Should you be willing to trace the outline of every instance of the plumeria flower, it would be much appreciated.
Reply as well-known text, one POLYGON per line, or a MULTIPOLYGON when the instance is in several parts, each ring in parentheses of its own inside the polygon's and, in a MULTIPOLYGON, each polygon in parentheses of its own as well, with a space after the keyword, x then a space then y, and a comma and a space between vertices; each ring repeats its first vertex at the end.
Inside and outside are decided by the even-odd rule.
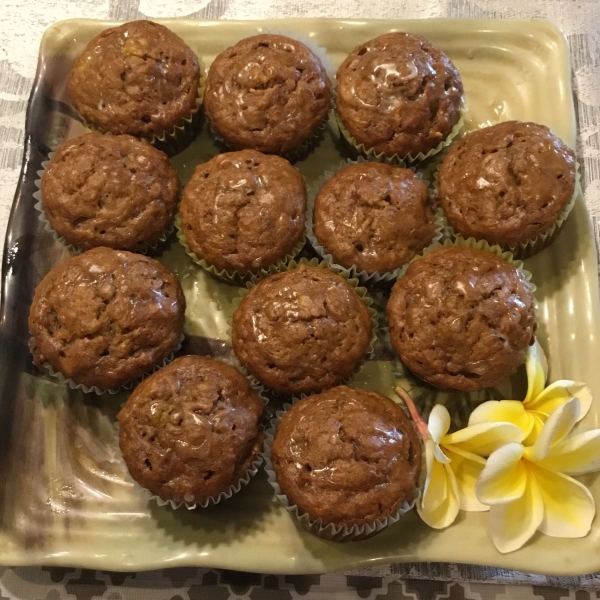
POLYGON ((476 495, 481 502, 490 506, 490 528, 493 541, 497 549, 503 553, 511 552, 521 547, 538 531, 550 536, 569 538, 583 537, 589 532, 595 512, 595 505, 592 495, 586 487, 571 477, 600 470, 600 430, 589 431, 568 437, 570 432, 581 416, 581 403, 578 398, 572 398, 552 412, 544 424, 534 444, 529 447, 514 441, 501 447, 490 455, 476 485, 476 495))
POLYGON ((472 511, 485 511, 490 509, 478 500, 475 494, 475 485, 486 463, 485 457, 507 443, 523 440, 524 434, 520 428, 510 423, 482 423, 448 434, 451 421, 447 407, 438 404, 433 407, 427 424, 422 418, 409 394, 399 386, 396 391, 405 402, 409 410, 424 444, 426 465, 426 474, 422 497, 417 504, 417 511, 424 522, 432 528, 441 529, 450 526, 457 517, 459 510, 472 511))
POLYGON ((573 397, 578 396, 581 406, 579 420, 583 418, 588 412, 592 402, 592 395, 590 389, 584 383, 568 380, 559 380, 546 387, 547 371, 547 362, 543 351, 536 339, 535 345, 529 347, 526 360, 526 367, 528 382, 527 395, 523 401, 515 400, 488 401, 477 407, 471 414, 469 420, 469 426, 486 422, 510 422, 521 428, 526 434, 524 445, 528 446, 534 443, 550 414, 573 397))

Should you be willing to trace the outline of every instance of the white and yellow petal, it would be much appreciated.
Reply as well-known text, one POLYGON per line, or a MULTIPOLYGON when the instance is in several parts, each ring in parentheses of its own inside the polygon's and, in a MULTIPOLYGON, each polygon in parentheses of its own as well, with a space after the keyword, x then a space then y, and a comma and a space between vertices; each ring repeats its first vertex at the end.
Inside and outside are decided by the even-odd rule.
POLYGON ((592 496, 588 489, 579 482, 563 474, 551 472, 533 465, 529 467, 541 493, 544 505, 544 517, 539 527, 540 532, 550 536, 565 538, 576 538, 583 537, 589 533, 595 513, 595 504, 592 496))
MULTIPOLYGON (((436 460, 435 453, 436 448, 439 449, 433 440, 430 439, 425 442, 426 475, 421 502, 423 509, 427 512, 433 512, 443 503, 448 493, 448 484, 446 471, 443 464, 436 460)), ((446 456, 446 462, 450 462, 446 456)))
POLYGON ((477 482, 475 489, 476 495, 481 503, 491 506, 510 503, 522 497, 526 489, 528 473, 522 459, 524 448, 520 443, 510 442, 491 454, 477 482))
POLYGON ((579 421, 588 413, 592 403, 592 396, 590 388, 585 383, 568 380, 560 380, 554 382, 532 399, 524 403, 527 410, 536 412, 547 417, 563 404, 572 398, 577 397, 580 403, 579 421))
POLYGON ((442 502, 435 510, 429 511, 424 510, 421 500, 417 504, 417 511, 422 520, 429 526, 436 529, 442 529, 451 525, 455 520, 459 511, 459 502, 457 486, 455 478, 449 464, 439 465, 444 471, 447 483, 447 492, 442 502))
POLYGON ((440 442, 441 447, 452 446, 457 446, 466 451, 483 457, 487 456, 505 444, 511 442, 519 442, 523 440, 525 436, 524 432, 518 427, 511 423, 502 422, 496 423, 479 423, 475 425, 469 426, 454 433, 443 436, 440 442))
POLYGON ((542 523, 544 515, 544 506, 542 494, 534 478, 527 475, 525 479, 526 483, 522 496, 513 501, 506 504, 495 505, 490 508, 489 521, 491 537, 497 549, 502 553, 512 552, 522 547, 535 533, 542 523))
POLYGON ((533 420, 533 426, 531 431, 528 435, 523 442, 523 446, 532 446, 538 438, 541 431, 548 417, 548 415, 534 411, 528 411, 528 414, 532 416, 533 420))
POLYGON ((488 506, 481 503, 478 499, 475 493, 475 485, 486 463, 485 459, 471 453, 466 452, 455 446, 453 451, 451 448, 444 449, 451 461, 449 465, 455 476, 459 501, 460 510, 481 512, 489 510, 488 506))
POLYGON ((552 446, 547 456, 535 464, 549 470, 572 476, 576 476, 600 470, 600 430, 596 429, 572 436, 552 446))
POLYGON ((526 409, 523 402, 516 400, 504 400, 500 401, 487 401, 476 407, 469 417, 469 426, 484 423, 504 422, 511 423, 520 428, 527 437, 530 434, 534 426, 534 417, 526 409))
POLYGON ((535 343, 527 348, 526 363, 526 368, 528 384, 527 394, 524 403, 526 404, 539 395, 545 387, 548 369, 547 362, 543 349, 536 338, 535 343))
POLYGON ((524 457, 531 462, 537 462, 546 458, 550 452, 552 446, 561 442, 570 432, 577 421, 579 416, 580 404, 578 398, 572 398, 553 412, 543 426, 534 444, 525 448, 524 457))
POLYGON ((451 418, 446 406, 437 403, 433 408, 430 414, 427 425, 429 433, 434 441, 439 444, 441 439, 449 430, 451 423, 451 418))

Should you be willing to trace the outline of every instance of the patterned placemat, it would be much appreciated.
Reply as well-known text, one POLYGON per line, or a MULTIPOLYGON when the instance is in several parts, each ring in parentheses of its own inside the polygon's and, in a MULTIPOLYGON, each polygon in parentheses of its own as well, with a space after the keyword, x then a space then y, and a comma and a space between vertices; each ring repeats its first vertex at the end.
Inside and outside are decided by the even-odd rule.
POLYGON ((504 577, 480 579, 488 570, 482 570, 470 581, 451 581, 439 578, 440 575, 465 576, 470 568, 453 565, 414 565, 400 567, 401 572, 393 575, 350 573, 296 576, 250 574, 231 571, 181 568, 140 573, 111 573, 100 571, 54 568, 26 568, 0 569, 0 598, 52 600, 66 599, 89 600, 93 599, 112 600, 291 600, 305 597, 335 599, 355 598, 379 600, 558 600, 565 598, 576 600, 590 600, 599 596, 589 577, 574 581, 572 587, 558 587, 532 579, 525 585, 517 585, 509 578, 504 577))
MULTIPOLYGON (((216 19, 250 19, 306 17, 397 18, 465 17, 470 18, 548 18, 565 32, 571 49, 575 103, 579 132, 577 151, 582 164, 586 200, 598 241, 600 237, 600 3, 596 0, 473 0, 419 0, 391 2, 387 0, 322 0, 315 2, 287 0, 48 0, 42 3, 32 0, 9 0, 3 4, 3 25, 0 29, 0 235, 3 240, 22 158, 26 104, 35 73, 39 41, 44 30, 55 21, 78 17, 117 19, 176 17, 216 19)), ((252 575, 202 569, 176 569, 134 574, 119 574, 73 569, 17 568, 0 570, 0 598, 37 598, 46 600, 108 598, 115 600, 122 598, 158 599, 243 598, 271 600, 294 598, 308 594, 314 597, 411 598, 418 600, 456 599, 573 598, 581 600, 600 596, 600 574, 577 578, 550 578, 511 571, 462 565, 410 563, 342 574, 300 577, 252 575)))

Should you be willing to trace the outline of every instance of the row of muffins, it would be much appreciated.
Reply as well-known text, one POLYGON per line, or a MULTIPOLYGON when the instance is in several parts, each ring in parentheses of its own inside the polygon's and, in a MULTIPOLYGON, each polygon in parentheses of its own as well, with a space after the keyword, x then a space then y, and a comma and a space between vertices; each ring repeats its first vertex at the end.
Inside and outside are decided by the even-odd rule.
MULTIPOLYGON (((105 30, 91 41, 75 61, 69 79, 69 91, 75 107, 90 126, 103 133, 126 134, 152 139, 170 132, 187 117, 197 112, 199 104, 203 101, 205 113, 215 133, 232 149, 254 149, 267 153, 284 153, 298 149, 312 137, 328 116, 332 100, 332 84, 324 64, 328 59, 324 50, 283 35, 261 34, 244 39, 215 57, 204 83, 198 58, 182 40, 164 26, 147 21, 136 21, 105 30)), ((460 119, 463 87, 459 72, 446 55, 420 36, 396 32, 382 35, 355 48, 338 69, 336 108, 340 122, 354 140, 365 149, 379 154, 405 156, 429 153, 448 137, 460 119)))
MULTIPOLYGON (((321 524, 361 525, 388 519, 413 498, 420 467, 420 443, 399 407, 378 394, 333 386, 355 372, 370 344, 373 327, 368 309, 351 284, 322 266, 303 265, 267 278, 251 288, 234 314, 232 337, 238 359, 251 374, 270 388, 295 395, 329 390, 301 401, 283 417, 271 449, 271 463, 284 496, 321 524), (381 430, 391 434, 381 443, 381 430), (326 435, 337 443, 325 444, 326 435)), ((445 389, 481 389, 504 380, 518 367, 534 332, 532 288, 519 270, 492 253, 454 246, 436 249, 412 264, 394 288, 388 307, 392 344, 403 361, 422 379, 445 389)), ((36 292, 30 319, 35 362, 50 365, 73 381, 85 375, 87 384, 103 388, 121 385, 170 359, 183 326, 185 299, 159 262, 126 252, 97 248, 58 266, 36 292), (155 352, 154 328, 165 341, 155 352), (131 263, 139 267, 128 282, 131 263)), ((263 405, 242 374, 225 365, 202 357, 184 357, 159 370, 137 387, 120 416, 121 446, 130 472, 140 484, 165 501, 194 503, 229 495, 252 469, 263 443, 259 423, 263 405)), ((303 237, 306 192, 298 172, 284 159, 248 150, 221 155, 198 168, 181 204, 182 239, 194 255, 217 269, 254 272, 289 255, 303 237), (244 219, 242 228, 232 217, 244 219), (272 212, 260 208, 271 203, 272 212)), ((411 170, 368 163, 352 167, 351 178, 325 185, 313 226, 321 225, 320 241, 339 264, 351 245, 351 260, 367 259, 365 270, 377 271, 407 264, 435 238, 434 209, 425 186, 411 170), (349 215, 356 215, 358 235, 345 225, 349 215), (394 225, 406 234, 400 239, 390 234, 394 225), (343 228, 332 226, 340 213, 343 228)), ((391 121, 375 124, 387 141, 413 144, 408 152, 426 153, 448 136, 458 119, 462 83, 446 56, 427 45, 424 62, 383 68, 376 53, 391 53, 400 37, 414 55, 427 44, 411 36, 391 34, 390 43, 376 39, 356 49, 344 63, 349 76, 344 95, 340 73, 338 113, 349 134, 366 149, 382 150, 372 142, 352 134, 369 133, 368 113, 381 101, 394 110, 393 89, 414 86, 412 112, 403 111, 401 128, 425 123, 430 133, 408 139, 391 121), (440 76, 421 93, 419 75, 434 55, 440 76), (374 82, 380 93, 362 115, 355 105, 374 82), (355 95, 343 121, 344 101, 355 95), (430 102, 440 106, 439 116, 428 109, 430 102)), ((225 125, 237 122, 226 101, 245 54, 261 57, 266 69, 244 71, 244 83, 231 96, 265 139, 265 125, 282 113, 279 80, 296 95, 299 107, 315 90, 315 59, 287 42, 264 40, 264 35, 228 50, 215 72, 222 79, 214 94, 225 125), (247 102, 248 90, 274 88, 268 101, 247 102), (273 49, 290 55, 281 71, 270 53, 273 49), (300 80, 290 84, 300 63, 300 80), (274 114, 261 115, 272 102, 274 114)), ((172 222, 178 186, 167 171, 168 160, 145 142, 126 136, 96 136, 97 145, 140 144, 145 158, 138 162, 131 147, 117 151, 124 178, 115 177, 115 191, 90 189, 90 195, 100 210, 115 200, 113 212, 127 214, 127 178, 144 180, 136 189, 155 188, 155 199, 170 193, 171 203, 140 221, 138 231, 145 233, 158 221, 172 222)), ((108 69, 135 90, 149 57, 156 63, 172 58, 124 36, 123 48, 140 69, 108 69)), ((81 182, 111 180, 103 167, 72 174, 73 205, 81 204, 81 182)), ((84 213, 76 225, 102 237, 118 233, 118 227, 84 213)), ((138 236, 128 249, 140 250, 160 239, 168 225, 154 228, 152 240, 138 236)), ((219 129, 219 117, 206 112, 216 133, 224 138, 245 128, 219 129)), ((148 127, 135 135, 155 136, 164 122, 140 118, 148 127)), ((190 64, 188 57, 171 53, 181 72, 190 64)), ((68 166, 84 151, 81 146, 62 162, 68 166)), ((110 102, 100 96, 98 111, 110 102)))
MULTIPOLYGON (((178 279, 157 261, 144 255, 97 247, 53 267, 36 288, 29 316, 32 352, 36 365, 46 365, 76 384, 103 390, 116 390, 148 372, 170 356, 182 339, 186 304, 178 279)), ((533 288, 523 271, 492 251, 453 244, 438 247, 412 263, 394 286, 386 309, 392 344, 403 362, 423 380, 444 390, 476 391, 502 383, 523 363, 525 350, 533 341, 535 326, 533 288)), ((242 365, 266 387, 281 393, 295 396, 323 391, 350 377, 361 363, 372 343, 378 319, 366 291, 329 269, 325 263, 301 262, 255 283, 244 295, 232 318, 232 346, 242 365)))
POLYGON ((88 133, 60 144, 45 166, 40 182, 40 209, 43 217, 61 241, 78 250, 105 247, 143 253, 166 239, 180 210, 179 226, 182 242, 203 266, 217 273, 255 273, 299 253, 305 242, 306 187, 301 174, 284 158, 251 150, 220 154, 197 167, 179 202, 179 180, 166 155, 143 140, 127 135, 108 136, 95 133, 88 133))
MULTIPOLYGON (((413 507, 418 495, 418 483, 421 467, 421 444, 414 427, 400 406, 377 392, 339 386, 300 401, 282 415, 275 434, 269 429, 266 439, 266 468, 275 491, 289 511, 308 529, 324 537, 339 540, 360 539, 383 529, 413 507)), ((265 433, 261 426, 263 402, 238 369, 207 357, 188 356, 177 359, 139 385, 119 414, 120 447, 131 475, 159 504, 168 503, 174 508, 184 505, 189 509, 213 505, 232 496, 255 475, 261 462, 265 433)))
MULTIPOLYGON (((446 218, 453 236, 472 237, 512 250, 516 255, 529 255, 547 246, 561 229, 576 196, 576 167, 573 152, 547 128, 533 123, 506 122, 470 133, 451 146, 436 175, 440 209, 435 208, 426 183, 411 169, 374 162, 346 164, 309 193, 308 232, 312 245, 323 258, 344 269, 367 275, 394 273, 441 237, 446 218)), ((105 136, 93 133, 63 143, 53 155, 41 177, 41 209, 57 235, 74 247, 84 249, 100 246, 139 251, 160 241, 171 228, 178 205, 179 181, 165 154, 132 136, 105 136)), ((252 150, 222 153, 197 168, 184 190, 180 208, 180 239, 189 253, 204 267, 223 276, 257 274, 296 256, 304 245, 307 192, 302 175, 286 159, 252 150)))

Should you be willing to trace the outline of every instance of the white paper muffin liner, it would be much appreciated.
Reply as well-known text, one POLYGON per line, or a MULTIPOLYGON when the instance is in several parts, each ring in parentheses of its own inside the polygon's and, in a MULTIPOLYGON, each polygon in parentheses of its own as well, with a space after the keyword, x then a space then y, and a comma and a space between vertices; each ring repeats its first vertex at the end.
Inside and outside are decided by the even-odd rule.
POLYGON ((286 267, 292 260, 298 256, 304 247, 306 242, 306 232, 301 238, 293 247, 292 249, 276 262, 255 272, 250 272, 242 274, 236 271, 228 271, 224 269, 219 269, 205 260, 199 257, 192 251, 187 242, 183 228, 180 212, 175 216, 175 228, 177 232, 177 237, 185 252, 196 264, 214 276, 228 283, 239 285, 243 285, 250 281, 262 279, 286 267))
MULTIPOLYGON (((519 243, 514 245, 502 245, 503 249, 512 253, 515 258, 522 259, 530 258, 552 244, 560 232, 575 204, 577 197, 582 195, 580 165, 576 160, 575 165, 575 181, 574 192, 571 198, 565 207, 559 213, 555 221, 535 236, 519 243)), ((446 217, 445 233, 447 237, 453 238, 462 237, 449 223, 446 217)), ((434 189, 436 194, 439 195, 439 173, 442 162, 437 167, 434 173, 434 189)))
MULTIPOLYGON (((310 259, 302 258, 297 261, 295 259, 279 270, 273 270, 270 275, 284 272, 295 269, 304 264, 329 270, 342 277, 353 287, 368 310, 371 318, 372 328, 372 335, 368 346, 363 356, 358 362, 353 372, 347 377, 334 384, 339 385, 346 383, 353 377, 360 372, 364 365, 373 355, 379 328, 379 315, 374 306, 374 300, 368 293, 367 289, 359 285, 359 281, 355 278, 351 278, 347 272, 336 273, 327 263, 316 258, 310 259)), ((261 279, 254 278, 240 289, 239 294, 232 302, 232 312, 227 321, 227 337, 232 340, 233 324, 233 314, 248 293, 261 279)), ((240 369, 255 386, 261 386, 271 389, 263 383, 244 366, 240 362, 240 369)), ((274 390, 280 396, 292 397, 294 395, 274 390)), ((321 391, 300 394, 300 398, 315 394, 321 391)))
MULTIPOLYGON (((41 180, 48 165, 56 152, 50 152, 46 160, 41 163, 42 169, 36 172, 39 178, 34 181, 37 191, 33 193, 33 197, 36 201, 34 207, 39 214, 39 218, 43 225, 45 231, 51 234, 54 240, 67 247, 70 252, 74 254, 81 254, 84 250, 71 244, 56 232, 46 217, 43 205, 41 186, 41 180)), ((155 242, 140 247, 134 250, 127 250, 141 254, 145 254, 155 251, 160 245, 164 243, 174 230, 174 225, 172 222, 170 226, 155 242)))
MULTIPOLYGON (((360 155, 357 160, 348 159, 327 170, 309 187, 307 196, 306 231, 309 242, 317 254, 328 263, 332 270, 340 274, 346 272, 350 278, 357 278, 361 285, 369 286, 396 280, 403 267, 399 267, 393 271, 382 273, 377 272, 369 273, 364 270, 359 270, 357 266, 353 265, 349 268, 343 267, 336 262, 332 254, 328 253, 320 243, 314 232, 314 207, 317 196, 324 183, 341 170, 352 165, 370 162, 360 155)), ((435 211, 435 232, 430 245, 440 242, 445 234, 447 224, 444 214, 438 207, 435 211)), ((418 171, 413 167, 406 167, 415 173, 429 188, 430 182, 418 171)), ((435 206, 430 191, 431 206, 435 206)))
MULTIPOLYGON (((264 459, 264 445, 263 451, 258 453, 252 462, 250 467, 243 476, 236 483, 231 485, 226 491, 221 492, 215 497, 211 497, 202 501, 196 501, 193 496, 185 497, 182 501, 166 500, 148 490, 135 481, 127 469, 126 471, 126 480, 133 485, 142 496, 149 502, 156 502, 158 506, 162 507, 167 506, 174 510, 178 509, 183 507, 190 511, 199 508, 206 508, 214 506, 240 492, 242 488, 246 486, 257 473, 264 459)), ((265 394, 265 388, 261 386, 255 386, 250 382, 252 389, 258 394, 262 401, 265 409, 268 403, 268 399, 265 394)), ((119 427, 117 421, 117 438, 119 427)), ((236 369, 241 370, 236 363, 236 369)), ((264 422, 264 414, 262 419, 264 422)))
MULTIPOLYGON (((152 145, 171 156, 177 153, 187 146, 198 134, 200 130, 203 100, 206 78, 206 70, 203 65, 203 61, 199 55, 195 53, 198 60, 200 75, 198 89, 198 94, 196 100, 196 107, 192 110, 188 116, 184 117, 169 130, 164 131, 160 134, 154 134, 151 139, 146 138, 152 145)), ((105 132, 87 120, 83 118, 83 125, 92 131, 96 131, 105 135, 113 135, 112 132, 105 132)))
POLYGON ((401 166, 418 162, 424 161, 438 154, 452 143, 462 132, 464 125, 467 112, 464 102, 460 110, 460 117, 458 121, 452 129, 448 136, 435 147, 426 153, 420 152, 414 156, 410 154, 403 156, 399 156, 398 154, 390 155, 383 153, 377 153, 373 148, 368 148, 356 140, 345 126, 336 110, 333 111, 330 120, 331 126, 335 133, 339 133, 338 137, 342 138, 354 151, 370 160, 381 162, 391 165, 401 166))
MULTIPOLYGON (((81 390, 86 393, 94 393, 98 395, 108 394, 113 395, 122 391, 130 390, 151 374, 170 363, 175 358, 175 354, 179 351, 185 338, 183 333, 176 345, 168 355, 161 361, 155 364, 140 376, 117 388, 113 389, 102 389, 97 386, 87 386, 83 384, 78 384, 71 379, 64 376, 61 372, 57 371, 48 363, 44 363, 38 367, 44 370, 61 384, 66 385, 71 389, 76 390, 81 390)), ((34 341, 33 337, 30 341, 34 341)))
MULTIPOLYGON (((278 482, 271 460, 272 447, 276 430, 285 411, 291 408, 292 404, 284 404, 284 410, 277 412, 266 432, 264 451, 265 467, 269 483, 273 488, 276 497, 293 519, 297 521, 302 527, 311 533, 323 539, 340 542, 360 541, 373 536, 399 520, 401 516, 413 509, 421 495, 420 487, 415 488, 413 497, 410 501, 405 501, 394 514, 384 519, 379 519, 367 524, 350 526, 332 524, 324 525, 321 519, 311 519, 309 515, 301 510, 297 505, 293 505, 289 499, 283 492, 278 482)), ((294 404, 299 400, 295 399, 294 404)))
MULTIPOLYGON (((319 59, 326 72, 331 84, 330 109, 323 120, 308 138, 297 147, 280 154, 283 157, 292 162, 303 159, 317 146, 331 119, 331 113, 335 105, 335 92, 336 88, 335 67, 325 48, 321 47, 312 39, 305 34, 292 29, 273 27, 262 27, 254 30, 252 35, 269 34, 285 36, 300 42, 309 48, 319 59)), ((217 142, 233 151, 244 149, 227 142, 214 128, 207 114, 206 116, 210 127, 211 133, 217 142)))

